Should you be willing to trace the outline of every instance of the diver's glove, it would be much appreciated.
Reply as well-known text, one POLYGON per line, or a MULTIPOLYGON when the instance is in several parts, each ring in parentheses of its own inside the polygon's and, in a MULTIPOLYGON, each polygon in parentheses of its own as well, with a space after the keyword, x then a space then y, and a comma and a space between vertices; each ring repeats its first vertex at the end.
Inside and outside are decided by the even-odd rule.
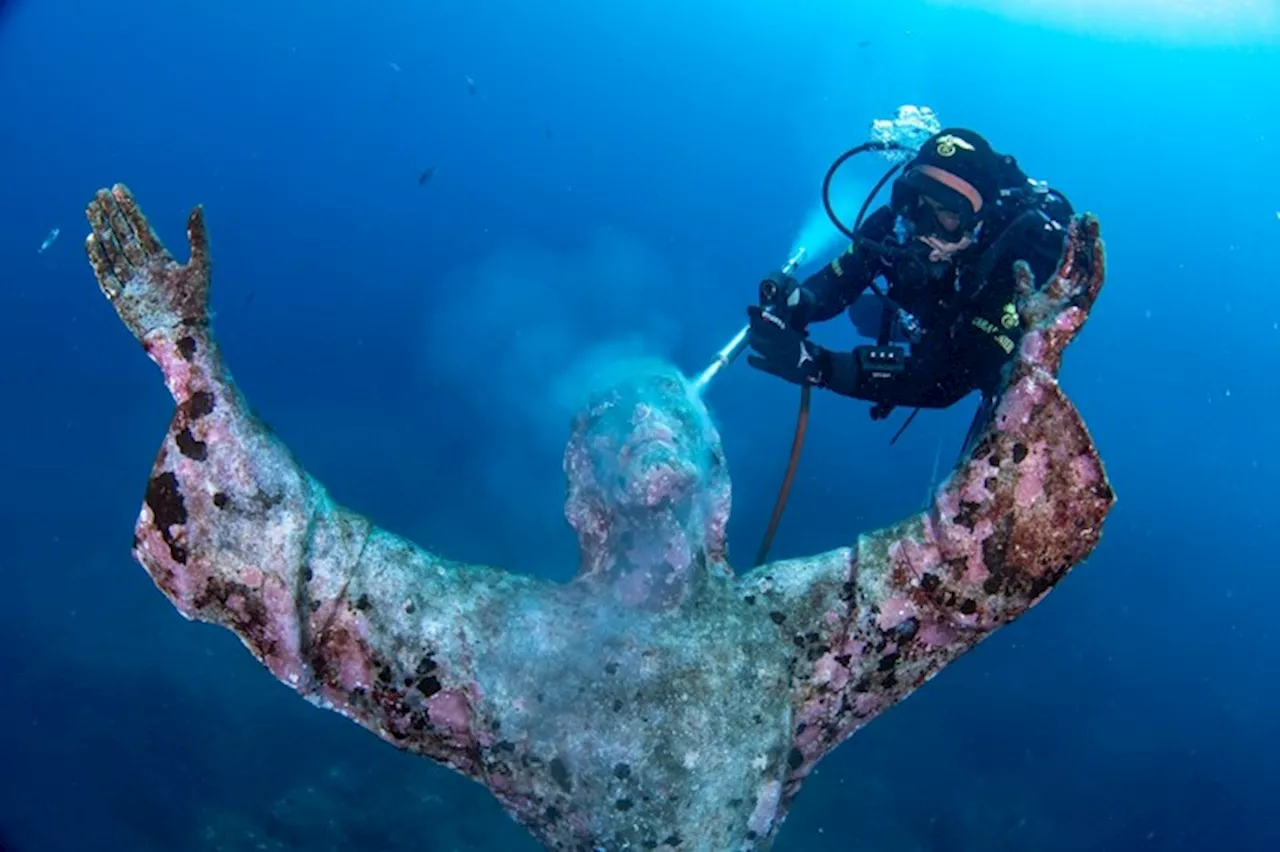
POLYGON ((757 354, 749 355, 747 361, 751 366, 796 384, 823 385, 825 375, 829 373, 831 353, 824 348, 805 339, 805 334, 792 327, 775 313, 757 306, 749 306, 747 310, 750 323, 747 343, 757 354))

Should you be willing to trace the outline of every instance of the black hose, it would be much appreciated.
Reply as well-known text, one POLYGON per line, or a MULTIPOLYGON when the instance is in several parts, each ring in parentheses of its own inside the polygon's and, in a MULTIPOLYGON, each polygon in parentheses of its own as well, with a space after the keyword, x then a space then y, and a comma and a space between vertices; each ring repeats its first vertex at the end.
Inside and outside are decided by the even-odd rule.
MULTIPOLYGON (((869 150, 910 150, 896 143, 871 142, 848 150, 835 160, 824 177, 822 192, 824 208, 833 225, 854 244, 860 248, 897 260, 902 259, 924 267, 923 261, 917 253, 905 249, 887 246, 868 239, 857 233, 874 199, 903 165, 898 162, 884 173, 864 200, 852 229, 844 225, 835 212, 830 199, 830 186, 835 174, 847 159, 869 150)), ((901 313, 901 307, 873 280, 868 283, 868 288, 895 313, 901 313)), ((927 268, 923 271, 927 276, 927 268)))
POLYGON ((830 186, 834 176, 845 162, 857 155, 867 151, 884 151, 904 148, 896 143, 868 142, 850 149, 837 157, 825 174, 822 187, 822 198, 825 211, 833 224, 844 236, 856 243, 864 241, 856 233, 872 201, 888 180, 902 165, 897 164, 888 170, 865 199, 852 230, 845 226, 834 211, 830 198, 830 186))

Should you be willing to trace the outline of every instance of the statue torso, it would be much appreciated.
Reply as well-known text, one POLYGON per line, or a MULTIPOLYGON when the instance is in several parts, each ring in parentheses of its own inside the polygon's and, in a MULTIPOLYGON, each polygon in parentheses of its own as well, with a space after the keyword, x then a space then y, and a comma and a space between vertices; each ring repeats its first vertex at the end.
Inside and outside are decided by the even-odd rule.
POLYGON ((504 622, 495 643, 473 649, 478 692, 477 723, 486 734, 485 781, 512 813, 551 849, 610 849, 753 850, 767 848, 780 815, 779 803, 792 747, 791 658, 765 608, 724 599, 735 594, 731 583, 714 583, 695 600, 669 611, 651 612, 611 606, 580 587, 540 588, 485 615, 504 622))

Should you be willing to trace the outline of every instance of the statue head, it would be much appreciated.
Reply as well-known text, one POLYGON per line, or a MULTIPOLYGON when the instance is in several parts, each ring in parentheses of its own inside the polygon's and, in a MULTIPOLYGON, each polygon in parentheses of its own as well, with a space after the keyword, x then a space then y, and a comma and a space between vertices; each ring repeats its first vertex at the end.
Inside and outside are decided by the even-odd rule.
POLYGON ((709 413, 689 381, 670 365, 647 361, 627 363, 599 374, 585 407, 575 418, 564 462, 569 484, 565 515, 577 532, 583 552, 581 575, 618 576, 643 572, 647 582, 675 583, 724 565, 725 533, 730 504, 729 479, 720 440, 709 413))

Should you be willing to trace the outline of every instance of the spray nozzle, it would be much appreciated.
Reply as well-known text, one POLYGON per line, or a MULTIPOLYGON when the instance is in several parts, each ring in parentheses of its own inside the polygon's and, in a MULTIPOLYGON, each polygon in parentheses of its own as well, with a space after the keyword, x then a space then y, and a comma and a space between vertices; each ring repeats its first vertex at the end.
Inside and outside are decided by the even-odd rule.
POLYGON ((795 251, 782 268, 783 275, 792 275, 806 257, 807 253, 807 249, 802 246, 795 251))

